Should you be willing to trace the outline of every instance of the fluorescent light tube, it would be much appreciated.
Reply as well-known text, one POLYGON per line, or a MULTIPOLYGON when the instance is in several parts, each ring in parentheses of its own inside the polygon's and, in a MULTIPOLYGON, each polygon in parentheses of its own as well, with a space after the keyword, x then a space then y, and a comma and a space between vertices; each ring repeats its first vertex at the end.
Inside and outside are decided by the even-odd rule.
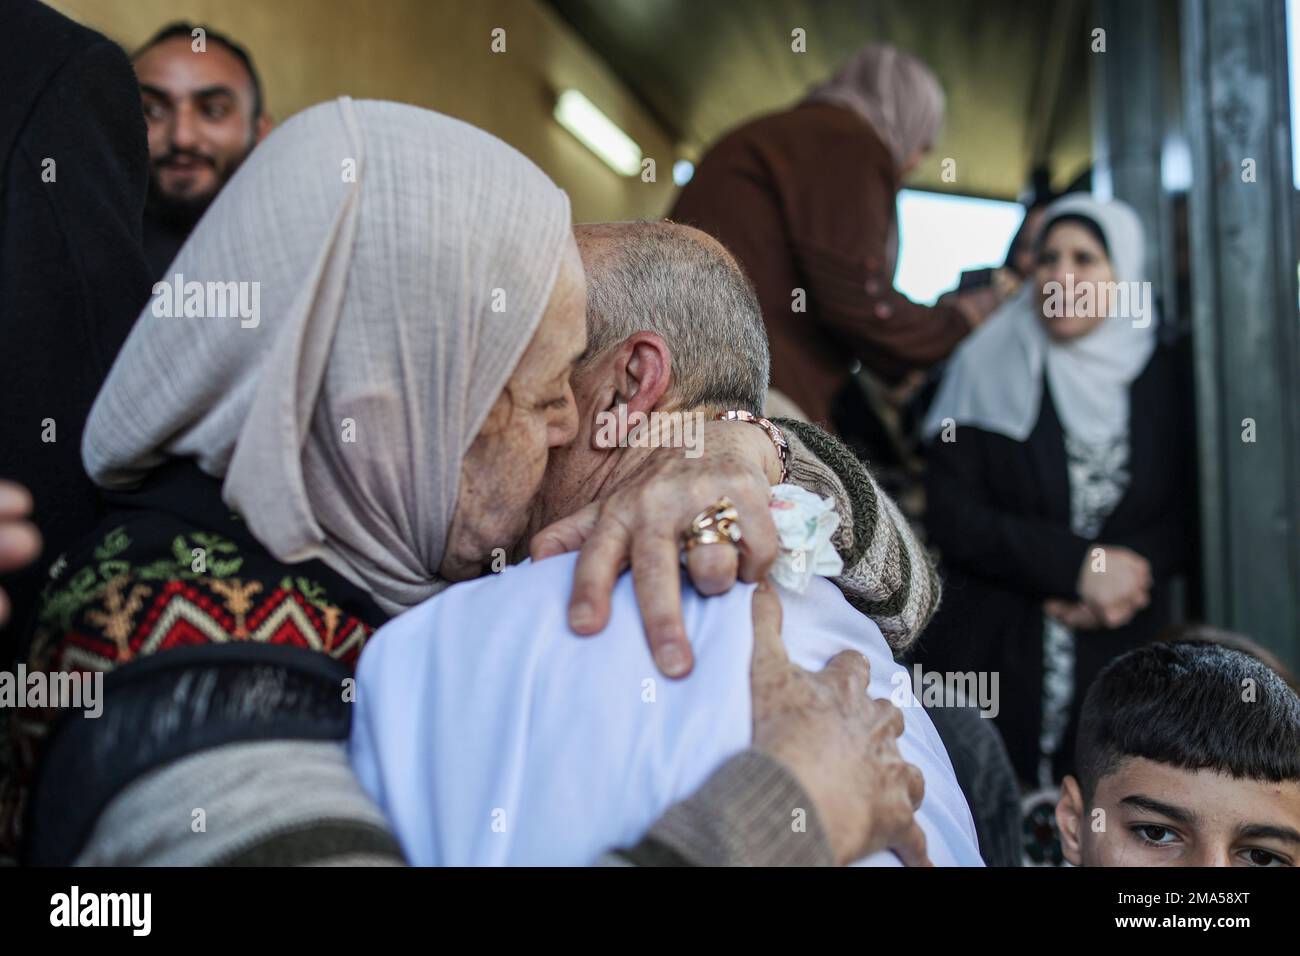
POLYGON ((577 90, 569 89, 560 93, 555 106, 554 117, 562 126, 620 175, 635 176, 640 172, 642 157, 641 148, 587 98, 577 90))

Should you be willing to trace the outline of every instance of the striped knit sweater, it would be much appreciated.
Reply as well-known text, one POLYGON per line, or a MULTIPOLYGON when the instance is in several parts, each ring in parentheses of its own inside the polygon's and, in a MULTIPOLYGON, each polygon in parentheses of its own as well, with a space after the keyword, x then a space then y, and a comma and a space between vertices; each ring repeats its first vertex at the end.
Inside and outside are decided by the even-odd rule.
POLYGON ((877 484, 868 470, 844 444, 813 425, 792 419, 779 419, 775 421, 784 431, 790 444, 789 481, 825 497, 833 497, 841 522, 832 540, 844 561, 845 571, 834 580, 849 602, 877 624, 896 654, 912 645, 937 610, 940 598, 940 582, 926 550, 915 536, 899 508, 877 484))

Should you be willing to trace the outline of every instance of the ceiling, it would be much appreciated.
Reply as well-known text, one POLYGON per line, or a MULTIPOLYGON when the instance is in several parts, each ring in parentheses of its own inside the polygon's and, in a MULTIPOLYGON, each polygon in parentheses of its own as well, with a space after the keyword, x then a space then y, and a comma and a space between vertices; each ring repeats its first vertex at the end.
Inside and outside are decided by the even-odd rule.
POLYGON ((1088 92, 1089 25, 1087 0, 868 0, 548 0, 551 5, 602 58, 676 140, 683 155, 691 158, 740 121, 791 104, 865 41, 888 42, 915 53, 934 68, 947 94, 947 121, 937 148, 908 184, 920 188, 1005 199, 1015 198, 1027 184, 1032 168, 1046 160, 1055 186, 1064 186, 1088 165, 1091 146, 1088 92), (807 53, 792 53, 790 34, 796 27, 805 30, 807 53), (956 160, 956 182, 942 182, 940 161, 948 156, 956 160))

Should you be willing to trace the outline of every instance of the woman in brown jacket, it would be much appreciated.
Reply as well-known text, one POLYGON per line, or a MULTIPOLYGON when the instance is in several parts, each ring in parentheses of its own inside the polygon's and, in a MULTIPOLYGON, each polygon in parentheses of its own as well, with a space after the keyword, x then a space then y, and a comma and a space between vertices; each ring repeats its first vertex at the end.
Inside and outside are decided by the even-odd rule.
POLYGON ((942 122, 945 99, 936 77, 920 60, 891 47, 872 44, 855 54, 837 74, 792 109, 758 118, 731 132, 709 150, 669 215, 671 219, 697 227, 717 237, 737 256, 757 288, 771 344, 773 388, 795 403, 810 420, 829 427, 832 399, 849 380, 854 360, 892 384, 943 359, 994 305, 991 291, 948 298, 932 308, 914 303, 892 288, 898 244, 895 202, 900 185, 933 146, 942 122))

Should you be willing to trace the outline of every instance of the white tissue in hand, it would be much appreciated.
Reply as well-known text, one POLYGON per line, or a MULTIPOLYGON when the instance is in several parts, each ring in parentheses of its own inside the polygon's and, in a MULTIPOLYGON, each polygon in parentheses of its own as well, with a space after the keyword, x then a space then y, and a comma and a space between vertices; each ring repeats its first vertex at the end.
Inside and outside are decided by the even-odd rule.
POLYGON ((803 594, 814 574, 832 577, 843 571, 843 561, 830 540, 840 523, 832 498, 824 498, 793 484, 781 484, 772 489, 770 511, 778 532, 780 552, 771 573, 772 579, 782 586, 803 594))

